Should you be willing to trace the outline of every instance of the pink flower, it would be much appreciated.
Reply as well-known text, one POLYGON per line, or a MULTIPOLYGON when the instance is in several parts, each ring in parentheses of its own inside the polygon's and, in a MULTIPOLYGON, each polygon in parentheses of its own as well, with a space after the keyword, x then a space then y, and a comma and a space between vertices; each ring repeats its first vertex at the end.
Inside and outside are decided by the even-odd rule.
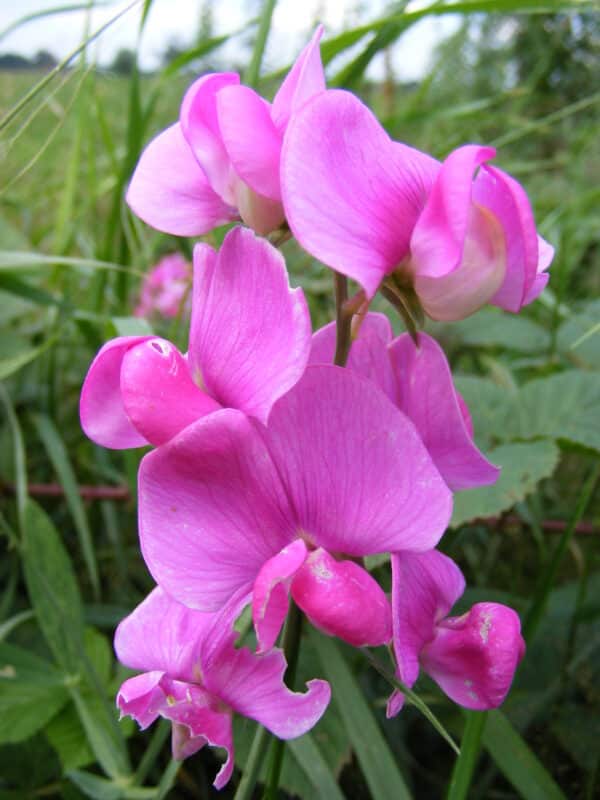
MULTIPOLYGON (((378 384, 388 396, 414 423, 434 463, 451 490, 460 490, 495 483, 500 470, 490 463, 477 448, 473 440, 473 430, 468 407, 454 386, 449 365, 442 349, 433 338, 424 333, 419 333, 419 346, 405 333, 394 339, 389 319, 382 314, 368 313, 362 322, 357 338, 352 343, 347 366, 378 384)), ((309 363, 331 363, 335 349, 336 325, 332 322, 314 333, 309 363)))
POLYGON ((139 302, 134 312, 135 317, 150 317, 155 311, 163 317, 172 318, 176 317, 183 311, 189 311, 189 302, 183 306, 184 300, 191 286, 192 272, 191 266, 181 254, 176 252, 165 256, 147 273, 142 284, 139 302))
POLYGON ((523 188, 507 174, 485 163, 495 156, 494 148, 467 145, 452 152, 442 164, 425 154, 389 138, 374 116, 355 96, 343 91, 327 91, 311 99, 290 122, 283 147, 281 175, 284 206, 288 223, 302 247, 330 266, 360 283, 370 299, 387 275, 399 290, 414 290, 426 314, 438 320, 460 320, 489 302, 514 313, 537 297, 548 280, 545 270, 552 260, 553 248, 537 236, 532 210, 523 188))
POLYGON ((234 647, 238 635, 231 628, 241 604, 232 602, 221 613, 207 614, 186 608, 173 600, 160 588, 156 588, 118 627, 115 636, 115 650, 120 661, 140 674, 125 681, 118 692, 117 705, 123 715, 131 716, 145 729, 160 716, 171 721, 173 754, 176 759, 186 758, 207 745, 223 748, 228 757, 213 784, 219 790, 230 780, 234 763, 232 716, 236 712, 259 722, 281 739, 290 739, 303 735, 317 723, 329 703, 330 687, 325 680, 310 680, 306 694, 291 692, 282 681, 287 664, 281 650, 274 650, 265 655, 254 655, 247 649, 234 647))
POLYGON ((351 371, 332 366, 311 366, 297 384, 273 406, 267 428, 234 409, 222 409, 189 426, 170 442, 144 457, 139 472, 139 524, 142 553, 155 581, 178 601, 206 612, 220 608, 237 592, 253 593, 253 614, 260 650, 268 650, 275 640, 287 612, 289 592, 316 626, 353 644, 380 644, 391 640, 391 608, 381 588, 356 560, 366 555, 401 550, 428 550, 437 543, 451 518, 452 495, 430 459, 413 424, 370 382, 351 371))
MULTIPOLYGON (((453 701, 470 709, 483 710, 497 707, 503 702, 512 682, 516 668, 524 654, 525 644, 521 636, 519 616, 510 608, 496 603, 478 603, 461 617, 448 617, 453 605, 464 592, 465 582, 462 573, 452 560, 437 550, 423 553, 397 553, 392 555, 392 598, 394 642, 398 678, 409 687, 414 686, 421 668, 430 675, 453 701)), ((395 691, 388 702, 388 716, 394 716, 403 705, 403 694, 395 691)))
POLYGON ((149 444, 160 445, 194 421, 224 406, 230 406, 266 422, 273 403, 299 379, 305 368, 310 346, 310 319, 302 289, 290 289, 284 259, 275 248, 246 229, 238 227, 228 233, 218 254, 206 244, 195 245, 194 254, 194 277, 191 324, 188 355, 184 356, 168 341, 153 337, 119 337, 107 343, 93 360, 82 389, 80 407, 81 424, 87 435, 98 444, 119 449, 149 444))
POLYGON ((213 73, 200 78, 187 90, 182 103, 179 121, 153 139, 143 152, 129 185, 127 200, 132 210, 153 228, 176 235, 193 236, 206 233, 216 226, 240 218, 257 232, 263 235, 281 226, 284 220, 279 173, 280 156, 284 133, 291 118, 309 98, 326 89, 319 48, 323 28, 319 27, 310 42, 300 55, 270 104, 249 88, 241 85, 236 73, 213 73))

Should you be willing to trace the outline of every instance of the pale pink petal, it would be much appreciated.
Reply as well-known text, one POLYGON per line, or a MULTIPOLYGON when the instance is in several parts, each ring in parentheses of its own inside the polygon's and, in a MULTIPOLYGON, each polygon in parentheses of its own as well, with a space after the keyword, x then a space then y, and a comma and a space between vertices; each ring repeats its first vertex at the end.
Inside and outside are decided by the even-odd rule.
POLYGON ((245 228, 237 227, 228 233, 217 255, 206 245, 197 245, 194 252, 194 288, 189 350, 189 360, 193 375, 201 375, 202 383, 214 398, 223 405, 239 409, 266 422, 273 403, 297 382, 304 370, 310 349, 310 317, 302 289, 290 289, 284 258, 274 247, 245 228))
POLYGON ((405 698, 403 693, 398 690, 394 690, 388 699, 386 707, 386 718, 390 719, 397 715, 403 708, 405 698))
POLYGON ((222 607, 236 591, 245 589, 249 592, 263 564, 297 537, 297 528, 277 471, 257 429, 243 413, 230 409, 223 409, 207 416, 186 428, 174 439, 147 455, 141 463, 139 475, 139 526, 142 551, 147 565, 158 584, 176 599, 192 608, 209 611, 222 607))
POLYGON ((306 558, 308 552, 305 544, 302 539, 297 539, 264 564, 259 573, 254 584, 252 603, 252 614, 258 642, 258 652, 264 652, 270 650, 275 643, 287 614, 289 603, 288 596, 291 580, 306 558))
POLYGON ((252 654, 246 647, 241 649, 225 650, 213 662, 213 667, 206 677, 206 684, 210 691, 237 712, 259 722, 280 738, 289 739, 302 735, 312 728, 323 714, 329 702, 331 694, 329 684, 323 680, 312 680, 307 683, 308 691, 303 694, 290 691, 283 682, 286 662, 282 651, 276 649, 261 655, 252 654))
POLYGON ((224 144, 219 122, 217 106, 217 95, 225 87, 239 84, 239 76, 234 73, 213 73, 202 76, 191 85, 184 96, 180 112, 180 122, 183 134, 198 163, 205 174, 212 189, 230 206, 236 206, 234 191, 236 177, 224 144))
POLYGON ((235 219, 238 214, 231 205, 227 205, 212 188, 185 140, 178 123, 166 129, 149 143, 142 154, 130 182, 126 197, 131 210, 145 222, 160 231, 180 236, 195 236, 205 234, 217 226, 235 219))
POLYGON ((219 125, 226 150, 236 172, 242 180, 256 192, 272 200, 281 201, 279 167, 282 138, 271 118, 269 104, 249 87, 235 85, 231 85, 221 89, 216 96, 219 125))
POLYGON ((152 338, 144 341, 128 350, 123 357, 121 372, 121 389, 124 407, 127 415, 137 430, 150 442, 155 445, 163 444, 192 422, 220 408, 219 404, 204 392, 192 381, 186 360, 172 344, 164 339, 152 338))
POLYGON ((525 645, 520 632, 519 616, 509 607, 494 603, 478 603, 462 617, 446 619, 437 626, 434 639, 425 646, 421 655, 421 666, 440 686, 452 700, 470 709, 481 710, 495 708, 503 702, 512 682, 516 668, 525 651, 525 645))
POLYGON ((279 131, 283 133, 292 114, 296 112, 303 104, 313 96, 325 90, 325 78, 320 53, 319 43, 323 33, 323 26, 319 25, 310 41, 300 54, 274 97, 271 114, 274 122, 279 131))
POLYGON ((434 159, 401 143, 393 142, 370 111, 352 94, 342 91, 329 91, 319 94, 305 104, 291 119, 285 135, 281 166, 282 193, 287 219, 297 239, 306 250, 329 266, 357 281, 371 298, 384 276, 395 269, 408 253, 411 232, 424 204, 439 164, 434 159))
POLYGON ((115 633, 114 646, 118 660, 129 668, 147 672, 159 670, 178 680, 193 681, 198 679, 197 669, 200 650, 205 637, 212 629, 215 615, 192 610, 175 601, 161 587, 156 587, 140 605, 119 624, 115 633))
MULTIPOLYGON (((396 391, 395 382, 386 347, 392 339, 393 334, 390 322, 384 314, 369 312, 361 323, 358 336, 353 340, 347 362, 346 367, 374 381, 388 396, 392 401, 396 402, 396 391)), ((313 334, 311 352, 309 359, 309 364, 333 364, 336 345, 336 322, 331 322, 313 334)))
POLYGON ((533 212, 527 196, 521 185, 505 172, 490 166, 485 166, 480 171, 473 185, 473 198, 476 203, 494 215, 501 225, 506 243, 506 272, 501 286, 491 300, 493 304, 512 312, 518 312, 523 304, 524 299, 533 283, 537 272, 538 254, 537 236, 533 212))
MULTIPOLYGON (((452 606, 464 591, 465 581, 459 568, 450 558, 435 550, 423 553, 412 553, 404 552, 392 554, 392 594, 393 640, 398 678, 410 688, 414 685, 419 673, 419 660, 424 646, 435 637, 437 624, 448 614, 452 606)), ((400 698, 395 697, 388 711, 399 711, 402 705, 400 698)))
POLYGON ((153 723, 159 715, 165 702, 165 694, 161 687, 160 683, 164 675, 163 671, 151 671, 133 677, 125 681, 121 686, 117 695, 116 702, 122 716, 132 716, 143 730, 153 723))
POLYGON ((541 293, 549 281, 549 276, 546 271, 550 265, 554 257, 555 253, 554 247, 540 236, 538 234, 538 257, 537 274, 531 286, 523 299, 523 306, 527 305, 535 300, 541 293))
POLYGON ((118 337, 106 343, 97 354, 89 369, 82 388, 80 400, 80 419, 82 428, 88 437, 98 444, 109 448, 122 449, 147 445, 148 441, 133 425, 126 412, 123 402, 121 390, 121 366, 126 353, 133 347, 150 339, 152 337, 118 337))
POLYGON ((383 590, 367 571, 352 561, 337 561, 325 550, 318 548, 309 555, 292 580, 291 591, 294 600, 315 626, 326 633, 337 637, 356 647, 377 646, 388 643, 392 637, 392 624, 390 604, 383 590))
POLYGON ((425 333, 420 333, 418 348, 408 334, 401 334, 388 348, 398 387, 399 407, 414 423, 427 450, 448 486, 455 491, 494 483, 498 478, 500 470, 489 462, 478 449, 474 443, 461 409, 461 401, 455 390, 449 365, 442 349, 436 341, 425 333))
POLYGON ((537 299, 548 283, 549 279, 548 273, 542 272, 536 276, 533 283, 524 299, 523 304, 525 306, 537 299))
POLYGON ((263 435, 295 512, 297 529, 303 531, 303 538, 330 551, 351 556, 360 556, 403 549, 426 550, 437 544, 448 522, 452 505, 451 494, 432 462, 414 426, 372 382, 348 370, 332 366, 309 366, 299 383, 275 405, 263 435))

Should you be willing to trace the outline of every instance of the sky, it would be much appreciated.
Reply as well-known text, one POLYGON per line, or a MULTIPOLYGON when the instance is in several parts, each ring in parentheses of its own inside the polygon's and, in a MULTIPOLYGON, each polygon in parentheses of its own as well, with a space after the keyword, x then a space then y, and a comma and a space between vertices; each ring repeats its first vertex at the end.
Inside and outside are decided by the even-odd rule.
MULTIPOLYGON (((265 58, 265 69, 275 69, 288 63, 302 47, 317 19, 325 24, 326 34, 334 35, 350 24, 369 21, 380 16, 388 2, 380 0, 278 0, 265 58)), ((28 14, 63 5, 72 5, 74 0, 0 0, 0 52, 16 52, 28 57, 45 48, 61 59, 79 45, 86 23, 86 11, 71 12, 31 21, 4 37, 1 33, 13 22, 28 14)), ((147 70, 158 66, 162 54, 170 42, 190 43, 198 29, 203 0, 154 0, 146 26, 140 49, 140 62, 147 70)), ((400 80, 417 80, 426 70, 436 43, 455 29, 457 21, 450 17, 425 20, 412 27, 394 49, 394 72, 400 80)), ((141 4, 128 12, 102 35, 97 44, 97 58, 100 63, 109 64, 120 48, 135 48, 141 4)), ((216 0, 212 3, 215 34, 227 33, 242 26, 261 4, 258 0, 216 0)), ((130 0, 120 0, 96 9, 92 15, 90 30, 94 31, 128 5, 130 0)), ((222 49, 221 56, 226 64, 228 57, 239 62, 238 43, 232 41, 222 49)), ((383 66, 380 58, 374 61, 369 70, 371 78, 381 77, 383 66)))

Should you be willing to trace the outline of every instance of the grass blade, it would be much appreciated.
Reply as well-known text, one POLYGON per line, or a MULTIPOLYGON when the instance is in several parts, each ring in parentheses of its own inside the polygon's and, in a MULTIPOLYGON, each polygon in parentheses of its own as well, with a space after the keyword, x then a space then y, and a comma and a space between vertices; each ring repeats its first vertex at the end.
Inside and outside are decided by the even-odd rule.
POLYGON ((255 88, 259 78, 262 61, 271 25, 272 17, 277 0, 264 0, 259 20, 259 24, 253 52, 251 60, 244 74, 244 83, 255 88))
POLYGON ((299 738, 288 742, 288 746, 294 757, 312 783, 316 797, 322 800, 344 800, 344 796, 340 789, 334 776, 310 734, 306 734, 299 738))
POLYGON ((26 522, 25 515, 28 495, 26 461, 24 442, 21 429, 9 395, 5 387, 0 383, 0 400, 4 406, 8 422, 8 426, 11 431, 13 442, 14 475, 18 527, 20 535, 24 536, 26 522))
POLYGON ((487 716, 485 712, 475 712, 468 712, 461 742, 461 752, 455 763, 447 796, 447 800, 466 800, 481 747, 481 740, 485 725, 487 716))

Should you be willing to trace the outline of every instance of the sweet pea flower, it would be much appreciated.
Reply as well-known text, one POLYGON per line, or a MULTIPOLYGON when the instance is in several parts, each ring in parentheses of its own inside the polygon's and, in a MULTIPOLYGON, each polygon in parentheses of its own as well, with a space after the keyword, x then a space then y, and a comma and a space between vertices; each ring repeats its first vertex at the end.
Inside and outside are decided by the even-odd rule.
POLYGON ((162 257, 158 263, 151 269, 145 277, 142 284, 139 301, 134 311, 134 315, 138 317, 149 317, 155 312, 166 318, 176 318, 180 312, 188 310, 189 303, 183 308, 184 299, 191 286, 192 274, 191 266, 181 253, 172 253, 162 257))
POLYGON ((142 154, 127 191, 127 202, 136 215, 153 227, 164 232, 184 236, 202 235, 221 224, 240 218, 257 232, 264 235, 280 227, 285 219, 281 198, 279 166, 283 138, 290 119, 309 98, 326 89, 319 48, 323 27, 319 27, 292 67, 271 104, 251 89, 241 85, 237 73, 215 73, 202 76, 187 90, 182 103, 179 121, 152 139, 142 154))
POLYGON ((174 439, 144 457, 139 471, 139 528, 143 556, 156 582, 178 601, 203 611, 215 611, 238 592, 252 593, 252 612, 261 652, 273 646, 287 612, 289 593, 317 628, 355 645, 377 645, 391 641, 391 608, 381 587, 357 561, 367 555, 399 550, 429 550, 441 538, 451 515, 452 495, 432 462, 413 424, 368 379, 337 366, 310 366, 300 381, 273 406, 267 428, 234 409, 222 409, 188 426, 174 439))
MULTIPOLYGON (((392 555, 392 601, 395 657, 397 664, 397 677, 411 689, 416 681, 421 667, 453 701, 469 709, 484 710, 498 707, 506 697, 518 665, 525 652, 525 644, 521 635, 519 617, 510 607, 495 603, 477 603, 465 614, 459 617, 448 617, 451 608, 464 592, 465 580, 458 566, 449 558, 437 550, 422 553, 397 553, 392 555)), ((388 717, 394 716, 401 709, 404 699, 401 692, 395 691, 388 702, 388 717)))
POLYGON ((493 148, 467 144, 452 152, 443 163, 390 138, 367 107, 349 92, 330 90, 311 99, 290 122, 282 151, 281 182, 286 219, 300 244, 315 257, 361 284, 370 299, 384 279, 393 291, 415 293, 425 313, 435 320, 461 320, 488 302, 515 313, 536 298, 549 280, 545 271, 553 258, 553 248, 537 235, 532 209, 523 188, 509 175, 486 163, 496 155, 493 148))
POLYGON ((117 705, 123 715, 132 716, 144 730, 160 716, 172 721, 172 744, 174 759, 184 759, 207 745, 224 749, 227 757, 213 784, 219 790, 230 780, 234 764, 232 717, 234 712, 258 721, 279 738, 290 739, 303 735, 317 723, 329 703, 330 687, 325 680, 312 680, 307 683, 308 691, 303 694, 290 691, 283 682, 286 663, 282 650, 273 650, 265 655, 255 655, 246 648, 235 648, 237 635, 232 626, 240 604, 232 601, 221 613, 208 614, 186 608, 173 600, 158 586, 118 627, 115 636, 115 648, 118 659, 128 667, 142 673, 123 682, 117 696, 117 705))
POLYGON ((284 259, 276 249, 247 229, 237 227, 228 233, 219 252, 204 244, 195 246, 192 309, 188 354, 183 356, 171 342, 150 336, 116 338, 104 345, 92 363, 82 388, 80 407, 81 424, 88 437, 102 446, 120 449, 150 444, 161 445, 192 422, 225 406, 233 407, 266 422, 273 403, 301 377, 308 359, 311 329, 309 313, 302 289, 290 289, 284 259))
MULTIPOLYGON (((433 338, 422 332, 418 336, 418 347, 406 332, 394 339, 390 323, 386 315, 369 312, 361 322, 358 334, 352 343, 347 363, 348 368, 374 381, 415 425, 429 454, 445 481, 452 490, 460 490, 494 483, 498 477, 500 470, 485 458, 473 442, 473 428, 468 407, 454 386, 451 371, 443 350, 433 338)), ((313 336, 309 364, 330 363, 335 351, 336 325, 334 321, 317 331, 313 336)))

